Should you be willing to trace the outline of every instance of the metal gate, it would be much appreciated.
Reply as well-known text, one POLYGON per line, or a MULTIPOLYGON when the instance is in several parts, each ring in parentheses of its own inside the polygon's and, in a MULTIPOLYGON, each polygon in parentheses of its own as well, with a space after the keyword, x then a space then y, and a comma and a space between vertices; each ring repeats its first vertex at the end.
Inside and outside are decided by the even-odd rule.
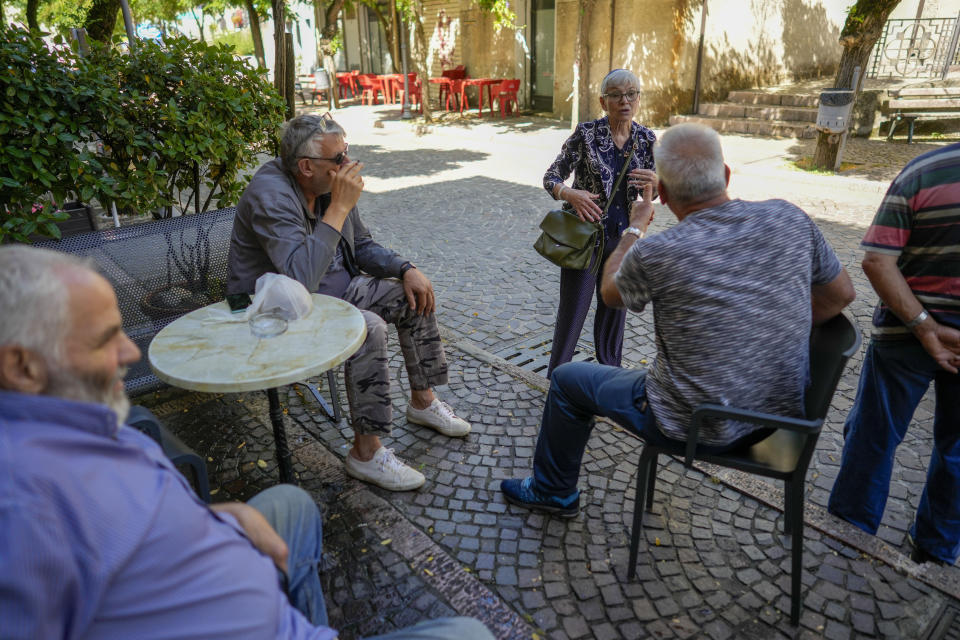
POLYGON ((960 36, 960 14, 955 18, 893 19, 887 21, 884 31, 874 48, 871 58, 868 77, 873 78, 944 78, 952 66, 960 65, 960 52, 957 47, 960 36))

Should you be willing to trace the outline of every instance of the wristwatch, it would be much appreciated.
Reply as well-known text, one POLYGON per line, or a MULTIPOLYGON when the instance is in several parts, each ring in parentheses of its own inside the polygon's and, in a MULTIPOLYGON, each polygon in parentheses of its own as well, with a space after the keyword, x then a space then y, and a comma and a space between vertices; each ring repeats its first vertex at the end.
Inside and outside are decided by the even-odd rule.
POLYGON ((929 316, 929 314, 924 308, 918 315, 908 322, 905 323, 906 328, 911 329, 916 327, 925 321, 929 316))
POLYGON ((645 232, 637 227, 630 226, 623 230, 621 237, 627 234, 631 234, 635 235, 639 239, 645 238, 645 232))
POLYGON ((402 279, 406 272, 411 269, 415 269, 417 267, 411 262, 407 260, 400 268, 400 279, 402 279))

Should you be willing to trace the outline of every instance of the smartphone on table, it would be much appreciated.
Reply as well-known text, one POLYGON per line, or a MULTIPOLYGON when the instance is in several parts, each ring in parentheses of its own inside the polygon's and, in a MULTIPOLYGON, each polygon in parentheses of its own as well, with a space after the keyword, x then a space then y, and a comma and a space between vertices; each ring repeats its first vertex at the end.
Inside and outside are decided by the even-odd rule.
POLYGON ((250 305, 252 301, 248 293, 240 293, 236 294, 230 294, 225 297, 232 313, 241 313, 250 305))

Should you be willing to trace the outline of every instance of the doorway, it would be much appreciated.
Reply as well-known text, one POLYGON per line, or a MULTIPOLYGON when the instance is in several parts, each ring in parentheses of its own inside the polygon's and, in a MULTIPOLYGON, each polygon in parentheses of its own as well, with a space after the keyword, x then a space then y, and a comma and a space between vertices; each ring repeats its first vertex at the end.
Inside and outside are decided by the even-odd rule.
POLYGON ((533 47, 531 65, 531 85, 532 105, 534 109, 553 111, 555 20, 555 0, 533 0, 532 7, 532 17, 533 47))

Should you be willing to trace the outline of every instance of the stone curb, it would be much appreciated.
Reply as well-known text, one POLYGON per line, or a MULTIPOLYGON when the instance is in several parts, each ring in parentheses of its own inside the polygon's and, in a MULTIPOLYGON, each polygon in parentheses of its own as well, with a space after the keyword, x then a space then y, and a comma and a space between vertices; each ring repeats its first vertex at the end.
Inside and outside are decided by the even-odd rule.
POLYGON ((485 624, 498 640, 528 640, 535 637, 535 630, 475 576, 467 571, 429 536, 422 532, 386 500, 371 492, 365 484, 349 477, 343 472, 343 460, 319 442, 310 442, 295 450, 297 457, 310 460, 310 466, 322 473, 325 481, 334 482, 344 488, 338 497, 354 512, 363 514, 365 524, 385 545, 402 557, 424 582, 446 598, 449 605, 458 615, 476 618, 485 624))
MULTIPOLYGON (((820 506, 807 502, 804 511, 804 524, 861 552, 888 565, 897 571, 926 584, 956 599, 960 599, 960 570, 954 567, 940 566, 930 563, 918 564, 877 537, 868 534, 856 527, 832 515, 820 506)), ((706 475, 717 479, 720 483, 779 511, 783 511, 784 499, 782 490, 750 474, 705 463, 696 462, 693 467, 706 475)), ((521 380, 531 387, 546 393, 549 387, 549 380, 543 376, 524 370, 485 350, 468 339, 460 336, 445 327, 440 327, 441 338, 452 347, 521 380)), ((618 426, 613 421, 599 418, 613 426, 618 426)), ((630 431, 622 430, 626 434, 636 438, 630 431)))

